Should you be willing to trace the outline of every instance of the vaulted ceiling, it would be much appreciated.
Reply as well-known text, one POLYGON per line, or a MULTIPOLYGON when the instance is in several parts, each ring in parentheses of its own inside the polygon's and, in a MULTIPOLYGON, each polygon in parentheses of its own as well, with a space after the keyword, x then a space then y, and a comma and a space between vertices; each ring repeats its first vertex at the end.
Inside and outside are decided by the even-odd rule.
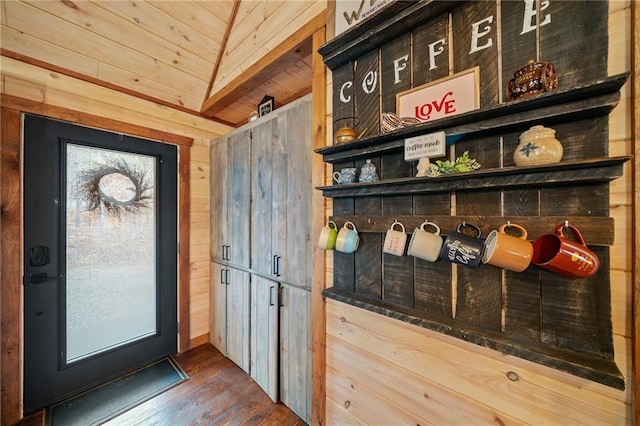
POLYGON ((99 1, 77 0, 44 1, 40 0, 1 0, 0 16, 2 55, 23 60, 194 114, 203 114, 224 123, 236 126, 243 124, 265 95, 274 96, 277 107, 311 91, 311 51, 310 34, 317 27, 324 25, 326 0, 283 1, 263 0, 157 0, 99 1))

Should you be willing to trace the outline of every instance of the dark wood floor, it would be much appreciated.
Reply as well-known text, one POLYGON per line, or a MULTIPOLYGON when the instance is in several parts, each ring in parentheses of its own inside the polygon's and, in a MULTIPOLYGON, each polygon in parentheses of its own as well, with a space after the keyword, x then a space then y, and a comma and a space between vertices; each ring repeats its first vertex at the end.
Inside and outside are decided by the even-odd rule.
MULTIPOLYGON (((111 421, 106 425, 227 425, 302 425, 306 424, 282 403, 274 404, 250 377, 237 366, 209 344, 204 344, 174 358, 189 376, 189 380, 140 405, 111 421)), ((19 425, 43 425, 43 414, 39 413, 22 420, 19 425)))

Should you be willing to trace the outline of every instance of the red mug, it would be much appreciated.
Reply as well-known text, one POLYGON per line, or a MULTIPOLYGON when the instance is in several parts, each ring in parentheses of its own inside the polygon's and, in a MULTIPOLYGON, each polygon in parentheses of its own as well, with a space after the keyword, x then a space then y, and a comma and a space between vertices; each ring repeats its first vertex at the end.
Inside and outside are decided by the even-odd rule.
POLYGON ((588 248, 580 232, 574 226, 563 224, 559 224, 556 228, 555 233, 544 234, 538 237, 533 243, 533 253, 532 262, 533 264, 563 276, 574 278, 586 278, 592 276, 598 271, 600 263, 596 254, 588 248), (565 228, 570 230, 577 241, 564 237, 563 232, 565 228))

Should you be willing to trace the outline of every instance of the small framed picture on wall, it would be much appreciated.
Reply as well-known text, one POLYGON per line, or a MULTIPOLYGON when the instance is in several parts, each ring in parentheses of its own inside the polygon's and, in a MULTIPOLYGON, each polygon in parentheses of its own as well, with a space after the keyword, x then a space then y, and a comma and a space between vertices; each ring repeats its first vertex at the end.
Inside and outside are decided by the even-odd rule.
POLYGON ((261 102, 259 103, 258 108, 258 113, 260 117, 261 117, 271 112, 274 108, 274 97, 269 96, 265 95, 261 102))

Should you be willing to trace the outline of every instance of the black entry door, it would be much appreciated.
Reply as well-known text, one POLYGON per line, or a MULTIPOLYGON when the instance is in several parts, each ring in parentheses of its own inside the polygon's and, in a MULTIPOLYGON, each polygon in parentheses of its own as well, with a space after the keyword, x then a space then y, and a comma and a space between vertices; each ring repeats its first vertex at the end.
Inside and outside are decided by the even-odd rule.
POLYGON ((28 414, 167 355, 176 353, 177 344, 177 151, 175 146, 79 126, 27 114, 24 121, 24 412, 28 414))

